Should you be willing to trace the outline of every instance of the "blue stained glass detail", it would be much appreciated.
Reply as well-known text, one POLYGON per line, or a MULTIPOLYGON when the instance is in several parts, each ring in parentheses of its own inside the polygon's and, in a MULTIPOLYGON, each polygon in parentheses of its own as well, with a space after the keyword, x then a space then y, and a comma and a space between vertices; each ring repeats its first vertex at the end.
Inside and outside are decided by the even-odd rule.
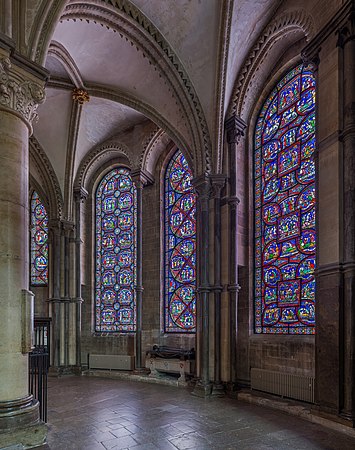
POLYGON ((38 193, 34 191, 31 200, 31 250, 30 273, 31 286, 42 286, 48 284, 48 217, 46 209, 39 197, 38 193))
POLYGON ((254 175, 255 179, 255 326, 255 333, 288 334, 315 334, 315 281, 314 277, 316 246, 315 215, 316 207, 314 150, 316 145, 315 134, 315 103, 316 99, 315 80, 311 66, 300 65, 291 71, 281 79, 266 101, 258 118, 255 133, 254 175))
POLYGON ((195 218, 196 202, 196 195, 191 183, 192 173, 182 152, 178 150, 171 159, 165 173, 165 194, 164 198, 165 216, 165 229, 164 233, 165 245, 165 267, 164 324, 165 332, 183 333, 196 331, 196 222, 195 218))
POLYGON ((134 332, 136 328, 136 296, 134 288, 136 280, 136 190, 128 170, 124 168, 116 168, 109 172, 101 181, 96 191, 96 228, 95 232, 96 240, 96 273, 95 296, 95 331, 100 332, 134 332))

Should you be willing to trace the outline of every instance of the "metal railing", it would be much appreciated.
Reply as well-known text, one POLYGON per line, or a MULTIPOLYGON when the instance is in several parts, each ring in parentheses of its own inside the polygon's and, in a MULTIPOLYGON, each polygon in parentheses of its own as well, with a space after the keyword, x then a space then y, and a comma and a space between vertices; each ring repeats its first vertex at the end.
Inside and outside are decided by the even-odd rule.
POLYGON ((50 363, 50 328, 51 318, 35 318, 34 323, 34 348, 29 354, 29 385, 30 393, 39 401, 40 407, 40 419, 45 422, 47 421, 47 411, 48 371, 50 363))

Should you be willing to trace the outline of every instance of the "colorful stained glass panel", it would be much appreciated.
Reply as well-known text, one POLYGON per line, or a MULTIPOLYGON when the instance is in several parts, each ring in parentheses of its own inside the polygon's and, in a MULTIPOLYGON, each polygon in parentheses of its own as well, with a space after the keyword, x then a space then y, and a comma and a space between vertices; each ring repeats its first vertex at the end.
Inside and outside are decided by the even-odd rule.
POLYGON ((195 218, 196 196, 191 184, 192 174, 187 162, 181 151, 177 151, 170 161, 165 174, 165 196, 164 200, 165 212, 165 283, 164 308, 165 332, 183 333, 196 331, 196 224, 195 218))
POLYGON ((255 164, 254 169, 255 189, 255 333, 292 334, 315 334, 315 282, 314 278, 316 245, 315 216, 315 163, 314 159, 315 139, 315 81, 311 66, 301 65, 289 72, 277 85, 264 104, 257 122, 255 137, 255 164))
POLYGON ((96 194, 96 272, 95 295, 95 331, 100 332, 132 332, 136 330, 136 297, 134 287, 136 283, 136 191, 129 172, 126 168, 116 168, 107 174, 102 180, 98 187, 96 194))
POLYGON ((46 209, 37 192, 33 192, 31 200, 31 250, 30 275, 31 285, 35 286, 48 285, 48 217, 46 209))

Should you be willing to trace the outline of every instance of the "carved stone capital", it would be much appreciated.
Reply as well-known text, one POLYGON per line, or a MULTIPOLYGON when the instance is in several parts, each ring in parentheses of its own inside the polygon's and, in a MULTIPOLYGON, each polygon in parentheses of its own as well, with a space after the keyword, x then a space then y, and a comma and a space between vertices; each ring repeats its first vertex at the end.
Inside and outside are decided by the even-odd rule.
POLYGON ((229 204, 231 208, 237 208, 238 204, 239 206, 240 200, 238 197, 234 196, 233 197, 229 197, 228 200, 228 204, 229 204))
POLYGON ((35 81, 35 78, 21 68, 16 66, 11 62, 10 58, 0 54, 0 108, 14 112, 24 120, 32 134, 32 121, 38 117, 36 110, 39 104, 43 103, 45 99, 45 93, 43 85, 35 81))
POLYGON ((88 191, 81 186, 79 187, 74 188, 74 198, 77 203, 83 202, 87 199, 88 195, 88 191))
POLYGON ((337 31, 338 38, 337 45, 343 48, 350 41, 355 39, 355 5, 352 1, 348 8, 348 13, 345 18, 345 19, 337 31))
POLYGON ((192 184, 196 192, 197 196, 197 200, 200 204, 207 203, 211 196, 211 191, 212 193, 210 179, 207 175, 202 175, 197 177, 192 180, 192 184))
POLYGON ((221 190, 222 190, 225 184, 227 177, 225 174, 214 174, 209 177, 211 181, 211 196, 214 198, 220 198, 221 194, 221 190))
POLYGON ((246 123, 239 117, 235 115, 232 115, 225 123, 225 127, 227 134, 227 140, 228 144, 236 143, 237 144, 244 135, 244 132, 246 127, 246 123))
POLYGON ((148 172, 142 169, 135 169, 131 172, 131 176, 133 181, 137 188, 142 188, 146 186, 150 185, 154 183, 154 179, 152 175, 148 172))

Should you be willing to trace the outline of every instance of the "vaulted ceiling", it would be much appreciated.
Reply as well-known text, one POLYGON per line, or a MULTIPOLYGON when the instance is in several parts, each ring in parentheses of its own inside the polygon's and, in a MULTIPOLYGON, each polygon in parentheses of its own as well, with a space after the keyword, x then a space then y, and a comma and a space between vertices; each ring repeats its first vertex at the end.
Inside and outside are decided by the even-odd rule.
MULTIPOLYGON (((86 1, 72 0, 67 2, 63 1, 57 15, 59 20, 52 19, 53 32, 43 46, 43 63, 50 73, 45 102, 39 109, 39 120, 34 127, 34 136, 47 155, 56 173, 64 196, 73 184, 67 185, 69 179, 74 179, 82 161, 92 149, 112 139, 125 141, 132 153, 132 161, 138 165, 144 139, 143 131, 149 134, 153 127, 159 126, 181 148, 185 149, 193 162, 195 172, 214 171, 221 144, 218 138, 237 74, 250 48, 280 2, 276 0, 151 0, 92 0, 86 1), (90 95, 90 102, 85 102, 79 112, 73 109, 72 91, 75 87, 85 89, 90 95), (124 136, 131 129, 145 123, 140 140, 130 144, 124 136)), ((43 20, 45 10, 38 7, 40 0, 28 0, 29 11, 27 16, 33 20, 33 28, 43 20)), ((43 23, 38 28, 49 30, 43 23)))

